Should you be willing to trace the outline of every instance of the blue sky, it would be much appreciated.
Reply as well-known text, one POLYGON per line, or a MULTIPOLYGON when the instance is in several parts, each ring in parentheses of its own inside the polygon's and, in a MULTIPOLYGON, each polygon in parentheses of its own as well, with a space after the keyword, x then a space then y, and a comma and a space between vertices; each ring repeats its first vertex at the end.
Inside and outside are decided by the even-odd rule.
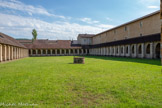
POLYGON ((26 38, 31 39, 32 37, 31 31, 35 28, 38 32, 38 38, 43 39, 64 39, 62 40, 76 39, 77 35, 81 33, 86 33, 95 34, 114 27, 132 20, 148 14, 152 12, 156 11, 160 9, 160 0, 0 0, 0 31, 11 36, 15 38, 26 38))

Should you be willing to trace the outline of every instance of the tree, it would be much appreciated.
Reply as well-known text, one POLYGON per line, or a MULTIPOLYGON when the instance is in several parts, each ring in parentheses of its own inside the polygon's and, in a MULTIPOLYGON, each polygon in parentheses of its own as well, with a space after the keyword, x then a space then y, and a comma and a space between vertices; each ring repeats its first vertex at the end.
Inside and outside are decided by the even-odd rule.
POLYGON ((37 38, 37 33, 36 29, 33 29, 32 33, 33 37, 32 41, 33 40, 36 40, 37 38))

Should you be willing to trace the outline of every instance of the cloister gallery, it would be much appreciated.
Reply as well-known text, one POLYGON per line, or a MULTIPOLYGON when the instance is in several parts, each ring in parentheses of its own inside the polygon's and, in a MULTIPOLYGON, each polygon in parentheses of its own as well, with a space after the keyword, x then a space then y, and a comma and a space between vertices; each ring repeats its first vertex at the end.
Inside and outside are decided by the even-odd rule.
POLYGON ((25 39, 15 39, 10 36, 6 35, 7 34, 0 33, 0 62, 22 58, 30 56, 66 56, 81 55, 110 56, 129 57, 138 58, 159 59, 161 58, 160 51, 161 32, 160 11, 155 12, 142 17, 126 23, 111 29, 100 33, 98 34, 79 34, 76 40, 70 41, 72 40, 56 40, 40 39, 32 41, 33 40, 25 39))

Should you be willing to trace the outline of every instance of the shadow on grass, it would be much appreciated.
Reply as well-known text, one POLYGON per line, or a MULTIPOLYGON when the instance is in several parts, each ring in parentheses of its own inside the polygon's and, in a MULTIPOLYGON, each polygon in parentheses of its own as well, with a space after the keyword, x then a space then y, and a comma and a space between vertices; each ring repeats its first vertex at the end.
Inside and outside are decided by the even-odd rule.
POLYGON ((132 58, 118 57, 103 56, 102 56, 83 56, 86 58, 91 58, 100 59, 107 60, 118 61, 129 62, 133 62, 146 64, 155 65, 161 66, 161 62, 160 59, 146 59, 132 58))

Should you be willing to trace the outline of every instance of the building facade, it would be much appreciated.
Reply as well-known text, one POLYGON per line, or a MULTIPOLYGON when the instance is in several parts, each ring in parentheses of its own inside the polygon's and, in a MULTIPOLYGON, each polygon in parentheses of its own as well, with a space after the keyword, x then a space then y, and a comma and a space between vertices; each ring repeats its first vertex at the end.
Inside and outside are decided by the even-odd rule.
POLYGON ((156 11, 156 12, 150 14, 132 21, 114 28, 95 35, 95 36, 92 37, 92 45, 88 46, 90 51, 90 55, 91 55, 113 56, 130 57, 135 58, 149 58, 147 59, 159 58, 159 60, 161 56, 160 54, 160 50, 161 44, 160 46, 161 36, 160 37, 161 30, 160 11, 156 11))
POLYGON ((32 42, 31 40, 19 40, 20 43, 26 46, 29 50, 29 56, 67 56, 86 55, 88 54, 88 50, 86 49, 82 49, 82 47, 76 43, 77 44, 73 44, 72 41, 68 40, 50 40, 46 39, 48 40, 36 40, 32 42))
POLYGON ((145 16, 129 22, 116 27, 98 34, 79 34, 77 40, 72 41, 68 40, 33 40, 35 41, 22 39, 20 40, 16 40, 2 33, 0 35, 0 62, 4 61, 16 59, 31 56, 33 57, 38 56, 70 56, 81 55, 108 56, 127 57, 138 58, 159 59, 161 58, 161 52, 160 54, 161 44, 161 29, 160 10, 145 16))
POLYGON ((24 57, 28 57, 28 50, 25 46, 21 44, 16 40, 9 36, 2 33, 0 33, 0 62, 3 62, 17 59, 24 58, 24 57))

